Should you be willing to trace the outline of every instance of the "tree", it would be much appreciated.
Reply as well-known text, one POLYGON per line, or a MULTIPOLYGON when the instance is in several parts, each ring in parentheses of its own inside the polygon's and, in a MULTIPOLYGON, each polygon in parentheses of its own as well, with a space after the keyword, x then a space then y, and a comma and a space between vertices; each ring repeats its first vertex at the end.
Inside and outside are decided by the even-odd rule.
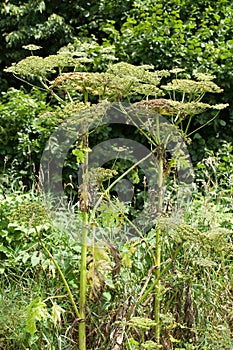
MULTIPOLYGON (((40 53, 43 56, 56 53, 60 47, 73 41, 75 37, 91 37, 94 33, 100 41, 105 35, 102 29, 103 23, 114 18, 118 24, 118 29, 125 18, 125 13, 131 8, 132 0, 122 1, 122 0, 106 2, 102 0, 97 2, 93 0, 86 2, 80 0, 76 1, 48 1, 39 0, 25 1, 13 1, 3 1, 0 6, 0 13, 1 17, 0 26, 0 62, 1 70, 12 63, 24 58, 27 54, 22 47, 24 45, 35 44, 42 47, 40 53)), ((6 81, 7 77, 3 74, 2 79, 5 79, 4 85, 2 84, 1 89, 3 90, 13 83, 13 81, 6 81)))

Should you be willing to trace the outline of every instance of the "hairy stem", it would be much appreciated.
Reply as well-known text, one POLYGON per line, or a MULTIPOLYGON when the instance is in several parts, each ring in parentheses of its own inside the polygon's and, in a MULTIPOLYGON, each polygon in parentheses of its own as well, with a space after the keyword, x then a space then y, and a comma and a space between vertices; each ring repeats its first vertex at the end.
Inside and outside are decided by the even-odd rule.
MULTIPOLYGON (((85 154, 83 169, 83 191, 82 199, 82 206, 80 202, 80 205, 82 213, 82 226, 81 249, 81 255, 80 278, 80 286, 79 305, 81 321, 79 324, 79 350, 86 350, 86 305, 87 283, 87 245, 89 226, 88 227, 89 222, 89 218, 88 213, 89 209, 88 196, 88 191, 87 180, 85 176, 88 171, 88 151, 86 151, 85 154)), ((86 150, 88 149, 88 133, 83 136, 83 144, 86 150)))
MULTIPOLYGON (((155 293, 154 316, 156 325, 155 326, 155 338, 158 345, 160 344, 160 333, 161 327, 160 323, 161 291, 160 272, 161 274, 161 236, 162 232, 159 226, 156 231, 156 240, 155 263, 156 267, 155 274, 155 278, 156 282, 154 291, 155 293)), ((158 204, 157 208, 158 216, 160 216, 162 212, 163 198, 163 184, 164 180, 163 165, 164 150, 160 140, 160 127, 159 116, 156 116, 156 136, 158 144, 158 150, 157 154, 158 160, 158 204)))
POLYGON ((86 350, 86 319, 85 321, 86 313, 85 311, 86 307, 86 300, 87 278, 87 249, 88 227, 88 214, 87 212, 83 212, 83 218, 82 239, 81 257, 80 276, 80 290, 79 305, 81 322, 79 324, 79 349, 82 350, 86 350))

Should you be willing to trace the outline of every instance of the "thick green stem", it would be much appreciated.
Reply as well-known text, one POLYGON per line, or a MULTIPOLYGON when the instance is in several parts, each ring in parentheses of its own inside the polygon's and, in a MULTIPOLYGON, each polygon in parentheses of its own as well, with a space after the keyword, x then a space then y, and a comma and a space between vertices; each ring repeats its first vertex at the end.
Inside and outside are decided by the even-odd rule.
POLYGON ((86 319, 85 321, 86 315, 85 311, 86 307, 86 300, 87 278, 87 250, 88 228, 88 214, 87 212, 83 212, 83 218, 82 239, 81 257, 80 278, 80 294, 79 303, 80 317, 82 320, 79 324, 79 350, 86 350, 86 319))
MULTIPOLYGON (((160 323, 161 291, 161 283, 160 279, 161 269, 161 236, 162 232, 159 226, 156 231, 156 242, 155 261, 156 267, 155 278, 156 282, 154 291, 155 292, 154 316, 156 325, 155 326, 155 338, 158 345, 160 344, 160 333, 161 327, 160 323)), ((163 146, 160 139, 160 130, 159 115, 156 118, 156 135, 158 146, 158 184, 158 204, 157 209, 158 215, 158 219, 162 212, 163 200, 163 182, 164 184, 163 161, 164 153, 163 146)))
POLYGON ((88 102, 88 92, 84 89, 83 93, 84 97, 84 103, 87 104, 88 102))
POLYGON ((185 134, 187 134, 191 121, 193 116, 191 115, 190 114, 188 121, 185 131, 185 134))
POLYGON ((156 254, 155 258, 156 262, 156 270, 155 277, 157 282, 155 286, 155 301, 154 316, 156 325, 155 326, 155 335, 156 341, 159 345, 160 341, 160 312, 161 292, 160 274, 161 254, 161 241, 160 243, 161 235, 161 229, 158 229, 156 233, 156 254))
MULTIPOLYGON (((86 151, 85 156, 83 171, 83 182, 82 186, 83 186, 81 195, 80 200, 80 207, 82 211, 82 226, 81 249, 81 255, 80 278, 80 287, 79 306, 81 322, 79 324, 79 350, 86 350, 86 307, 87 285, 87 245, 89 226, 89 217, 88 213, 89 209, 89 196, 86 175, 88 171, 88 151, 86 151)), ((86 150, 88 149, 88 133, 83 136, 83 145, 86 150)))

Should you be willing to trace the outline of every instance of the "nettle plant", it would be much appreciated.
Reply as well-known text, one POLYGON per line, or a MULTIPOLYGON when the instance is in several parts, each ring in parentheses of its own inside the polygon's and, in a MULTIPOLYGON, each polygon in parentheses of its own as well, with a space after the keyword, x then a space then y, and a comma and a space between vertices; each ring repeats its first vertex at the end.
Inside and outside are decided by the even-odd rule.
MULTIPOLYGON (((196 115, 209 110, 210 114, 209 124, 227 104, 211 105, 202 101, 206 93, 221 93, 222 89, 213 82, 214 76, 196 72, 192 80, 181 68, 168 71, 154 71, 152 66, 135 66, 124 62, 114 63, 115 58, 110 48, 97 49, 105 65, 104 72, 90 72, 90 66, 95 58, 93 51, 88 50, 87 46, 74 47, 70 44, 54 55, 43 58, 35 55, 28 57, 6 69, 17 77, 34 85, 38 82, 39 87, 47 92, 57 103, 57 111, 47 113, 48 118, 54 113, 61 115, 63 121, 72 118, 73 123, 79 123, 79 131, 71 154, 76 157, 77 168, 82 170, 81 174, 82 180, 78 190, 78 206, 77 215, 81 216, 81 253, 79 295, 79 303, 76 305, 64 275, 48 249, 43 245, 46 252, 53 259, 66 287, 75 312, 79 330, 78 342, 80 350, 85 350, 87 342, 86 335, 86 306, 93 298, 104 285, 103 281, 109 278, 109 270, 116 277, 122 259, 130 259, 130 254, 119 257, 119 251, 106 234, 114 228, 118 235, 126 226, 125 237, 132 229, 141 241, 148 233, 147 222, 151 220, 149 227, 150 235, 154 236, 153 255, 153 267, 154 281, 151 286, 146 285, 134 307, 130 307, 126 323, 130 327, 138 327, 133 316, 136 306, 141 304, 149 293, 154 295, 154 310, 153 321, 148 321, 148 327, 143 327, 143 339, 141 344, 131 338, 127 348, 147 348, 162 348, 161 331, 163 327, 163 319, 161 315, 161 302, 165 292, 160 280, 166 272, 162 265, 163 237, 165 228, 164 219, 169 220, 169 213, 165 212, 170 202, 166 198, 165 188, 168 183, 173 183, 175 189, 178 181, 177 172, 181 169, 189 169, 188 155, 179 153, 178 141, 189 143, 194 130, 190 131, 191 122, 196 115), (90 144, 90 139, 109 110, 124 116, 124 123, 133 126, 144 140, 150 152, 139 159, 133 160, 127 169, 117 176, 117 162, 111 162, 111 168, 101 167, 94 168, 89 166, 92 150, 90 144), (151 208, 147 209, 143 224, 143 217, 135 224, 134 217, 135 213, 132 209, 132 204, 117 199, 111 192, 129 175, 135 184, 143 180, 138 175, 138 167, 146 160, 152 157, 157 160, 152 166, 151 173, 156 189, 149 195, 151 208), (100 245, 95 238, 96 232, 101 231, 101 227, 105 228, 105 236, 100 245), (149 341, 145 341, 144 332, 152 327, 154 332, 149 341), (168 149, 169 142, 173 144, 173 148, 168 149), (152 217, 156 212, 156 220, 152 217), (162 83, 170 79, 169 83, 162 83)), ((173 224, 173 230, 182 231, 180 222, 173 224)), ((28 45, 27 49, 34 50, 38 47, 28 45)), ((117 150, 119 157, 122 150, 117 144, 117 150)), ((118 123, 113 117, 110 123, 118 123)), ((64 146, 58 143, 57 148, 64 146)), ((100 158, 105 154, 100 152, 100 158)))

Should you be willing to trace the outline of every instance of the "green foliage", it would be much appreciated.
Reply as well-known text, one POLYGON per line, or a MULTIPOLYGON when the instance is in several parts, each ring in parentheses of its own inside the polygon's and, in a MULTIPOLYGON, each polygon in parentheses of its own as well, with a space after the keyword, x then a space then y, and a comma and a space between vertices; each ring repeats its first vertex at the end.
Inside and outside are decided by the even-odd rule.
POLYGON ((22 334, 25 323, 24 316, 22 312, 23 305, 22 304, 22 299, 19 294, 15 290, 15 295, 11 290, 6 293, 1 289, 0 304, 0 349, 17 347, 19 343, 18 344, 17 337, 21 343, 22 341, 22 334))
POLYGON ((233 181, 232 183, 233 175, 233 159, 232 152, 233 148, 231 143, 222 142, 221 147, 216 153, 211 150, 205 149, 205 156, 202 161, 197 164, 196 179, 198 185, 202 186, 204 192, 209 194, 213 200, 221 200, 222 203, 225 199, 227 204, 231 204, 227 202, 231 199, 233 191, 233 181))
POLYGON ((114 31, 114 27, 113 23, 109 23, 105 30, 112 25, 112 32, 122 60, 130 57, 131 62, 147 64, 154 64, 157 69, 167 69, 175 66, 180 67, 186 67, 192 69, 201 67, 204 73, 206 71, 220 73, 219 66, 222 71, 228 67, 230 63, 229 59, 232 52, 231 33, 232 35, 231 16, 231 6, 230 1, 225 1, 218 3, 211 1, 202 1, 195 4, 188 0, 182 1, 160 1, 155 3, 150 1, 139 1, 135 2, 133 7, 127 14, 127 18, 125 22, 121 27, 121 31, 114 31), (223 38, 226 39, 223 43, 223 38))
POLYGON ((25 2, 19 1, 18 3, 5 1, 1 3, 0 13, 1 15, 1 25, 0 29, 1 33, 1 67, 7 66, 10 62, 14 62, 25 57, 26 53, 25 49, 21 46, 33 43, 37 44, 46 48, 49 52, 55 52, 62 44, 66 44, 72 37, 72 27, 64 20, 64 10, 63 6, 57 9, 55 3, 46 4, 46 2, 37 0, 25 2))
POLYGON ((25 330, 30 333, 31 336, 33 337, 36 331, 36 321, 46 320, 48 316, 48 314, 46 308, 46 304, 43 302, 42 302, 40 298, 38 298, 34 300, 27 306, 26 311, 26 325, 25 330))
MULTIPOLYGON (((230 102, 230 109, 221 113, 219 118, 214 121, 213 127, 194 135, 194 143, 190 151, 194 161, 200 160, 203 156, 201 149, 214 147, 219 149, 221 138, 231 142, 232 137, 231 132, 233 121, 231 101, 232 61, 232 9, 230 0, 218 1, 199 1, 195 3, 189 0, 177 1, 172 0, 168 1, 161 0, 156 2, 148 0, 130 1, 90 1, 86 3, 79 1, 59 4, 55 1, 46 2, 41 0, 25 2, 5 1, 1 3, 1 23, 0 27, 1 39, 1 52, 0 61, 2 69, 23 58, 27 55, 26 49, 30 49, 30 44, 35 44, 40 48, 38 52, 41 57, 53 55, 63 46, 68 44, 68 50, 74 50, 69 43, 74 43, 74 47, 82 47, 81 51, 88 51, 89 69, 100 71, 106 68, 106 62, 115 57, 130 63, 154 65, 156 69, 170 69, 174 67, 181 67, 190 73, 194 70, 217 75, 217 83, 224 88, 225 92, 219 97, 213 97, 214 102, 230 102)), ((209 118, 209 114, 205 113, 198 118, 192 121, 191 125, 193 129, 205 124, 209 118)), ((4 72, 3 77, 5 81, 1 88, 9 86, 9 78, 4 72)))
MULTIPOLYGON (((89 38, 96 34, 98 42, 103 38, 104 34, 101 29, 103 23, 117 16, 119 25, 125 17, 125 13, 131 6, 131 0, 114 2, 96 1, 89 1, 87 4, 82 1, 70 2, 66 3, 53 1, 34 0, 32 1, 2 1, 0 9, 1 22, 0 29, 0 45, 1 49, 0 62, 2 69, 12 63, 20 60, 26 56, 25 46, 35 44, 42 47, 40 53, 44 56, 52 55, 56 52, 63 46, 73 41, 76 37, 83 38, 89 38)), ((3 74, 5 89, 9 87, 6 76, 3 74)), ((99 58, 96 54, 95 61, 99 62, 99 58)))
POLYGON ((39 242, 37 233, 35 231, 35 227, 41 236, 45 236, 51 232, 51 225, 49 219, 46 214, 46 209, 39 202, 34 200, 30 194, 21 195, 16 198, 12 195, 5 195, 5 199, 1 193, 1 203, 0 210, 1 224, 0 228, 1 244, 1 275, 6 270, 14 268, 23 270, 23 266, 28 265, 34 267, 44 260, 45 268, 49 261, 45 261, 45 257, 40 254, 39 242))
MULTIPOLYGON (((233 121, 232 116, 232 93, 231 89, 232 81, 232 8, 229 0, 219 2, 213 1, 199 1, 194 3, 190 0, 178 1, 150 1, 140 0, 135 2, 132 7, 127 13, 126 19, 119 30, 116 22, 109 22, 103 26, 103 31, 112 38, 112 42, 116 44, 116 54, 120 59, 135 64, 153 64, 156 69, 170 69, 174 67, 184 68, 188 72, 195 70, 199 72, 216 74, 218 84, 224 88, 225 92, 218 101, 229 102, 231 107, 226 113, 221 113, 221 117, 215 121, 212 128, 200 133, 200 138, 195 140, 196 146, 191 154, 195 161, 204 155, 197 150, 206 146, 210 149, 214 144, 217 150, 220 146, 218 139, 232 140, 231 130, 233 121), (228 124, 228 129, 223 127, 228 124)), ((208 118, 208 114, 204 114, 194 122, 194 127, 204 124, 208 118)))
MULTIPOLYGON (((197 193, 197 199, 186 209, 186 223, 179 226, 169 218, 162 219, 161 224, 170 227, 164 232, 163 239, 164 243, 162 273, 162 291, 164 301, 162 305, 162 336, 169 340, 179 339, 180 343, 175 347, 191 349, 187 333, 187 316, 193 313, 196 322, 193 328, 199 338, 194 342, 195 347, 218 350, 220 344, 222 349, 229 349, 231 342, 229 327, 232 321, 231 307, 232 303, 231 289, 232 281, 232 249, 231 238, 232 218, 224 201, 219 205, 209 204, 210 197, 204 197, 197 193), (187 285, 191 287, 193 311, 187 308, 187 285)), ((17 231, 21 225, 21 236, 18 241, 8 241, 7 247, 18 247, 13 259, 9 256, 5 256, 4 261, 6 272, 1 274, 3 285, 0 300, 1 306, 0 319, 1 329, 5 332, 0 337, 5 349, 17 348, 23 344, 34 349, 46 349, 47 344, 60 344, 61 338, 63 346, 72 349, 74 343, 69 336, 68 330, 75 317, 71 317, 72 312, 61 283, 49 258, 40 252, 41 258, 33 269, 31 259, 36 251, 38 255, 38 235, 28 233, 34 224, 39 229, 42 220, 46 224, 40 201, 34 197, 14 195, 5 201, 1 199, 1 222, 10 237, 9 221, 14 222, 14 232, 13 237, 17 238, 17 231), (37 320, 38 302, 47 313, 47 320, 37 320), (55 297, 64 296, 58 303, 58 309, 54 310, 49 298, 51 295, 55 297), (25 326, 30 322, 31 327, 36 326, 34 337, 29 337, 30 333, 25 331, 25 326), (29 220, 31 212, 38 213, 33 222, 29 220), (63 315, 60 320, 62 328, 59 328, 59 311, 63 315), (67 319, 64 313, 59 307, 67 311, 67 319), (64 333, 69 338, 65 344, 64 333), (27 261, 21 258, 29 255, 27 261), (8 291, 15 286, 17 293, 13 290, 8 291), (34 245, 28 250, 33 241, 34 245), (40 341, 40 348, 36 344, 40 341), (45 270, 41 267, 47 265, 45 270), (37 307, 31 308, 32 304, 37 307)), ((88 266, 90 286, 88 293, 88 341, 90 341, 89 349, 111 349, 122 333, 122 347, 127 349, 126 345, 138 349, 141 339, 138 326, 149 327, 155 325, 150 319, 153 306, 152 287, 154 283, 153 275, 155 240, 154 232, 152 230, 148 235, 134 242, 118 247, 96 247, 93 254, 91 245, 89 251, 88 266), (123 320, 128 318, 133 327, 125 329, 123 320), (147 325, 144 318, 149 320, 147 325), (133 309, 133 315, 129 315, 133 309)), ((46 234, 41 232, 41 237, 54 254, 65 274, 74 293, 78 286, 80 247, 64 230, 60 233, 49 230, 46 234)), ((143 346, 154 346, 150 333, 145 333, 145 341, 143 346)))
POLYGON ((0 223, 1 251, 1 260, 0 271, 1 281, 0 302, 1 306, 0 321, 1 329, 5 331, 0 336, 0 348, 5 349, 33 347, 33 349, 45 348, 54 343, 53 350, 62 344, 66 346, 73 344, 69 336, 64 340, 60 339, 61 334, 66 332, 66 325, 67 319, 64 315, 64 311, 68 309, 70 317, 72 317, 72 309, 63 284, 57 273, 54 263, 42 248, 43 242, 50 249, 66 275, 67 280, 73 289, 78 287, 77 277, 79 272, 80 247, 75 240, 71 238, 71 233, 62 229, 65 222, 57 228, 52 225, 51 220, 48 216, 48 210, 34 192, 25 194, 18 192, 10 193, 6 190, 4 197, 1 193, 0 223), (53 299, 62 299, 56 303, 53 299))
MULTIPOLYGON (((160 133, 159 113, 166 116, 185 142, 198 130, 189 129, 192 121, 200 112, 216 110, 203 125, 210 123, 227 104, 203 101, 205 93, 222 93, 221 89, 212 81, 213 77, 208 74, 197 74, 192 78, 179 69, 168 71, 155 71, 149 65, 137 66, 123 62, 112 64, 103 72, 84 71, 84 66, 76 64, 89 59, 88 55, 78 53, 69 45, 68 51, 44 58, 37 56, 31 56, 12 66, 7 70, 25 78, 37 78, 39 82, 58 102, 58 107, 39 116, 55 124, 73 115, 77 116, 80 110, 84 113, 80 119, 81 133, 69 157, 73 157, 75 166, 70 165, 71 170, 77 169, 84 162, 83 183, 79 186, 78 195, 79 203, 71 208, 74 214, 68 223, 59 208, 41 206, 40 199, 29 194, 20 196, 17 200, 9 193, 2 193, 1 218, 2 241, 0 251, 3 258, 1 269, 3 280, 7 272, 20 275, 25 267, 25 276, 30 279, 35 276, 39 286, 41 279, 45 284, 36 297, 32 296, 25 304, 26 346, 38 343, 45 349, 51 338, 56 347, 58 343, 57 335, 68 335, 64 328, 73 330, 79 322, 79 348, 83 350, 87 348, 111 349, 115 346, 141 348, 178 348, 211 347, 215 349, 218 342, 223 348, 230 343, 232 314, 227 313, 232 303, 231 293, 232 269, 231 213, 226 210, 226 200, 211 204, 205 194, 195 193, 194 201, 188 204, 183 213, 167 212, 166 205, 161 189, 169 182, 172 191, 176 192, 176 170, 188 166, 186 157, 171 156, 166 150, 168 134, 160 133), (125 170, 120 169, 120 175, 115 179, 118 163, 114 162, 112 169, 99 168, 88 172, 88 155, 91 150, 88 140, 91 123, 99 121, 104 111, 115 101, 138 101, 131 106, 134 115, 127 114, 123 104, 117 104, 147 141, 151 149, 157 156, 158 165, 156 181, 159 190, 154 205, 159 214, 154 228, 147 232, 132 224, 130 206, 112 197, 111 190, 127 175, 131 176, 136 185, 141 180, 136 168, 142 159, 125 170), (67 303, 71 313, 62 330, 58 330, 63 321, 60 314, 66 309, 63 305, 53 307, 50 313, 46 301, 57 297, 60 290, 68 294, 67 303), (124 244, 111 244, 111 232, 127 234, 126 223, 137 229, 138 237, 124 244), (56 215, 56 208, 60 229, 54 227, 46 213, 56 215), (95 202, 90 188, 96 180, 99 199, 95 202), (50 318, 54 322, 55 331, 48 335, 50 318), (104 98, 105 102, 89 109, 90 104, 104 98), (224 340, 220 338, 218 331, 224 324, 224 340), (82 239, 77 243, 71 236, 71 232, 82 239), (76 293, 79 289, 79 305, 76 307, 76 293), (97 234, 103 232, 104 244, 97 234), (211 327, 212 331, 211 339, 206 335, 211 327), (44 279, 44 274, 51 276, 50 280, 44 279), (50 81, 51 74, 59 74, 50 81), (45 70, 38 69, 38 62, 45 70), (165 98, 156 98, 163 93, 165 98)), ((229 198, 232 192, 226 179, 231 173, 227 166, 232 162, 231 145, 227 144, 217 160, 212 155, 211 160, 221 173, 215 183, 226 188, 229 198)), ((55 138, 53 147, 59 149, 62 145, 55 138)), ((146 213, 141 222, 154 219, 146 213)), ((77 335, 71 335, 73 345, 77 345, 77 335)), ((199 169, 207 170, 204 163, 199 165, 199 169)), ((172 141, 176 142, 179 136, 173 135, 172 141)), ((165 131, 169 124, 164 123, 165 131)))
MULTIPOLYGON (((123 62, 110 64, 105 72, 84 72, 83 67, 89 59, 95 66, 95 61, 91 58, 97 47, 97 55, 100 48, 96 45, 92 47, 88 44, 83 46, 69 46, 61 50, 55 55, 44 58, 37 56, 31 56, 8 68, 7 71, 28 79, 32 77, 38 81, 61 105, 52 112, 50 107, 45 113, 39 109, 39 115, 29 124, 28 131, 21 134, 19 149, 24 156, 25 162, 23 171, 25 175, 30 174, 37 175, 39 157, 41 156, 46 140, 59 122, 89 106, 88 101, 96 102, 98 100, 117 101, 146 99, 147 100, 136 105, 168 116, 174 124, 182 128, 186 134, 195 115, 211 110, 216 109, 217 113, 210 118, 205 124, 213 120, 221 109, 225 108, 228 104, 208 104, 201 101, 206 93, 219 93, 223 91, 212 81, 213 77, 207 74, 195 74, 193 79, 184 79, 185 75, 181 70, 161 71, 154 71, 152 66, 145 65, 139 67, 123 62), (175 78, 166 85, 162 83, 162 79, 169 76, 173 78, 175 73, 175 78), (47 80, 51 73, 59 75, 52 81, 47 80), (171 99, 158 99, 157 97, 167 94, 171 99), (73 72, 63 72, 63 70, 70 70, 75 65, 73 72), (156 99, 147 101, 151 97, 156 99), (39 69, 41 64, 44 69, 39 69)), ((70 189, 74 185, 69 181, 71 175, 74 182, 77 175, 77 165, 72 157, 72 153, 66 163, 67 167, 63 172, 68 174, 65 182, 70 184, 66 189, 72 192, 71 196, 77 196, 77 188, 70 189)), ((73 152, 79 153, 79 162, 85 155, 78 145, 73 152)), ((22 170, 17 168, 18 155, 14 155, 14 163, 16 163, 16 170, 22 170)), ((86 112, 86 119, 81 119, 80 124, 84 124, 88 116, 86 112)), ((7 106, 12 106, 10 100, 7 106)), ((45 110, 47 105, 43 102, 45 110)), ((89 122, 93 121, 91 116, 89 122)))
MULTIPOLYGON (((25 93, 23 89, 19 90, 12 88, 5 93, 2 93, 2 100, 0 104, 0 111, 1 115, 0 122, 1 137, 0 144, 0 150, 1 158, 0 169, 3 174, 7 171, 13 173, 16 177, 29 179, 36 175, 36 168, 47 139, 51 132, 54 128, 58 121, 47 118, 40 118, 39 114, 47 112, 52 109, 46 102, 46 95, 35 89, 29 94, 25 93)), ((7 177, 5 180, 7 186, 7 177)))

